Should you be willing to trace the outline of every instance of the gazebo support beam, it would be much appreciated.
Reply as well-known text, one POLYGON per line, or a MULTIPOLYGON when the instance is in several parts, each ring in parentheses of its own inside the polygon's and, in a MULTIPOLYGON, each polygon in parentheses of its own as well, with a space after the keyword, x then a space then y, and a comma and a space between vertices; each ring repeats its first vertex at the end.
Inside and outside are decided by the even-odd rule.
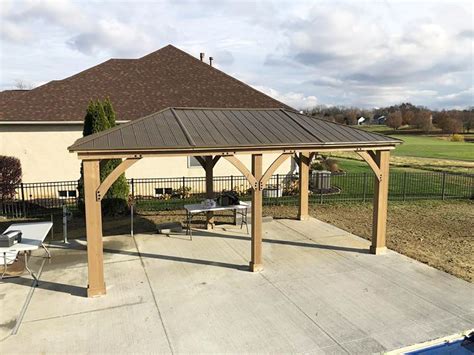
POLYGON ((385 253, 387 249, 386 246, 386 230, 387 218, 388 198, 389 176, 389 167, 390 151, 381 150, 371 154, 375 157, 374 162, 379 170, 377 171, 373 168, 375 174, 379 173, 380 178, 375 179, 374 191, 373 212, 372 243, 370 250, 371 253, 376 255, 385 253))
POLYGON ((106 294, 106 289, 104 279, 103 254, 102 226, 101 203, 95 196, 100 184, 100 179, 99 160, 83 160, 84 182, 85 204, 87 243, 88 267, 88 280, 89 282, 87 292, 88 297, 95 297, 106 294))
MULTIPOLYGON (((213 171, 214 167, 219 160, 221 156, 196 156, 196 158, 204 169, 206 177, 206 199, 213 199, 215 196, 213 186, 213 171)), ((213 212, 207 212, 206 217, 206 228, 209 229, 213 228, 214 224, 213 212)))
POLYGON ((262 154, 252 154, 252 175, 258 183, 257 187, 252 189, 251 234, 251 252, 250 271, 255 272, 263 270, 262 253, 262 217, 263 187, 261 187, 260 182, 262 178, 262 154))
POLYGON ((302 220, 308 220, 309 216, 308 210, 309 188, 309 166, 311 158, 311 154, 307 152, 301 152, 298 159, 299 171, 299 206, 297 219, 302 220))

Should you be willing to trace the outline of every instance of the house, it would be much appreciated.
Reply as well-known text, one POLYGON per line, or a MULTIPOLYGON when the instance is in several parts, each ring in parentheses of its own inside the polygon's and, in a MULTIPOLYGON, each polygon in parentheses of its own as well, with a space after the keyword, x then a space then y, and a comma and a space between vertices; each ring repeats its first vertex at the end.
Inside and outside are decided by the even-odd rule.
MULTIPOLYGON (((78 159, 67 151, 67 147, 82 136, 83 120, 89 100, 109 97, 115 108, 118 123, 124 123, 159 111, 168 107, 261 108, 291 108, 200 60, 173 46, 169 45, 138 59, 112 59, 62 80, 55 80, 31 90, 8 90, 0 93, 0 154, 18 157, 23 165, 23 182, 36 182, 74 180, 79 179, 80 165, 78 159)), ((193 157, 148 159, 138 163, 127 172, 127 177, 132 178, 187 176, 204 176, 204 171, 193 157)), ((225 162, 220 162, 215 168, 215 175, 241 175, 236 169, 225 162)), ((288 163, 279 169, 278 173, 289 173, 292 164, 288 163)))

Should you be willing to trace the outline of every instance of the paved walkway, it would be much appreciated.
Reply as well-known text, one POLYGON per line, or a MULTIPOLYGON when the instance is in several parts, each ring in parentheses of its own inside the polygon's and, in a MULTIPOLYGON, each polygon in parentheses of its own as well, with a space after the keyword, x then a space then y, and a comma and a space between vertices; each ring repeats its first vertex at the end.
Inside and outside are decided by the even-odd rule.
POLYGON ((367 253, 369 242, 312 218, 305 222, 293 220, 279 220, 264 224, 264 272, 255 274, 247 271, 250 248, 249 237, 238 228, 227 226, 211 232, 197 231, 192 242, 184 236, 139 235, 134 238, 120 236, 104 237, 107 296, 94 299, 84 298, 87 273, 84 241, 74 241, 67 249, 59 244, 51 247, 53 258, 49 261, 38 256, 33 258, 35 270, 42 269, 40 286, 31 290, 31 279, 26 276, 0 283, 0 353, 124 353, 135 352, 174 353, 249 352, 361 353, 382 352, 471 329, 474 323, 474 285, 393 252, 383 256, 374 256, 367 253))

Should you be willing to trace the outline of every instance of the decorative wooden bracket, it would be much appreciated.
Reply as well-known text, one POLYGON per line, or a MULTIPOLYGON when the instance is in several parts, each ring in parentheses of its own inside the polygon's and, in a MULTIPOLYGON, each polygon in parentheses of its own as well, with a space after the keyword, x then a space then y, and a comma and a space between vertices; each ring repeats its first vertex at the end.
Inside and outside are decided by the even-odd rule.
POLYGON ((377 162, 376 156, 374 152, 372 151, 357 151, 359 152, 355 152, 364 159, 368 164, 371 168, 375 175, 379 182, 382 180, 382 173, 378 163, 377 162))
MULTIPOLYGON (((294 161, 295 161, 298 166, 300 165, 300 161, 301 161, 300 157, 297 152, 293 156, 294 161)), ((310 163, 316 154, 316 152, 311 152, 309 155, 309 163, 310 163)))
POLYGON ((292 153, 282 153, 270 166, 266 171, 262 177, 260 181, 260 189, 264 190, 263 189, 266 184, 278 167, 288 158, 294 154, 292 153))
POLYGON ((100 202, 111 186, 117 179, 121 174, 125 172, 128 168, 141 159, 139 158, 129 158, 122 161, 104 180, 97 189, 96 194, 96 200, 100 202))
MULTIPOLYGON (((195 157, 204 169, 206 169, 208 162, 207 156, 195 156, 195 157)), ((217 155, 212 158, 211 156, 211 160, 210 162, 212 166, 213 169, 221 157, 220 155, 217 155)))
POLYGON ((224 160, 225 159, 235 166, 245 177, 249 182, 252 188, 253 189, 257 189, 259 188, 259 184, 256 179, 253 175, 247 168, 238 158, 233 155, 229 155, 227 156, 223 156, 224 160))
POLYGON ((257 190, 263 190, 266 184, 276 170, 286 159, 290 157, 294 153, 282 153, 268 168, 265 173, 259 181, 256 178, 238 158, 232 155, 228 156, 223 156, 223 158, 227 160, 231 163, 244 175, 251 185, 252 189, 257 190))

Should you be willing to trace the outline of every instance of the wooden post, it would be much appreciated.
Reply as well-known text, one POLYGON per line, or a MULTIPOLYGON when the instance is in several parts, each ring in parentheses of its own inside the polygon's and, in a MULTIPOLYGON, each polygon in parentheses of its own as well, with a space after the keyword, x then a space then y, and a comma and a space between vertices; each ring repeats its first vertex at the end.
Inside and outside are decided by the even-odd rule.
MULTIPOLYGON (((206 198, 209 199, 213 199, 214 197, 213 182, 213 168, 214 166, 213 161, 213 157, 211 156, 206 156, 204 157, 205 161, 205 165, 206 183, 206 198)), ((206 217, 206 229, 210 229, 214 227, 214 221, 213 212, 207 212, 206 217)))
POLYGON ((257 182, 252 190, 251 233, 251 252, 250 271, 255 272, 263 270, 262 255, 262 186, 260 186, 260 181, 262 177, 262 154, 252 154, 252 174, 257 182))
POLYGON ((88 297, 94 297, 107 294, 104 280, 103 253, 102 226, 101 207, 101 203, 96 194, 100 184, 99 160, 92 160, 94 161, 83 160, 84 178, 85 204, 87 243, 88 265, 88 280, 89 282, 87 291, 88 297))
POLYGON ((376 151, 374 159, 377 166, 378 166, 380 174, 380 179, 374 179, 375 183, 374 190, 373 215, 372 244, 369 251, 373 254, 382 254, 386 252, 386 230, 387 216, 388 198, 389 176, 389 167, 390 151, 376 151))
POLYGON ((297 219, 302 220, 308 220, 309 216, 308 211, 308 196, 309 190, 308 192, 309 182, 309 166, 310 162, 309 153, 300 153, 299 162, 299 207, 297 219))

